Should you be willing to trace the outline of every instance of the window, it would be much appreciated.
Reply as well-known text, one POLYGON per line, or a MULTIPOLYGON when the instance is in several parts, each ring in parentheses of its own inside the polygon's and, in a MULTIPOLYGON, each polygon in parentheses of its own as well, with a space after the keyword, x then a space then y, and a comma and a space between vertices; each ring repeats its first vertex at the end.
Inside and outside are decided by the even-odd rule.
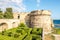
POLYGON ((18 13, 18 18, 19 20, 20 16, 18 13))

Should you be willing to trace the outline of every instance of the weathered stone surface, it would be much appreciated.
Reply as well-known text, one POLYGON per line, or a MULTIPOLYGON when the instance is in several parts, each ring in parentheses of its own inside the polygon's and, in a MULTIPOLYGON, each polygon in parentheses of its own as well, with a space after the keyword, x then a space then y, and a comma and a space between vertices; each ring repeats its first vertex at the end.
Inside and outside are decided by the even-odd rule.
POLYGON ((53 40, 50 38, 52 37, 47 34, 52 33, 52 27, 54 27, 53 20, 51 18, 51 12, 47 10, 35 10, 37 11, 27 12, 21 12, 19 13, 17 12, 13 14, 14 18, 15 19, 0 19, 0 24, 5 23, 2 25, 0 25, 1 27, 0 26, 0 31, 5 30, 3 29, 8 29, 13 28, 18 26, 18 24, 22 22, 26 24, 30 27, 43 28, 43 40, 53 40), (45 36, 45 34, 46 34, 46 35, 45 36))
POLYGON ((51 36, 47 35, 51 33, 52 33, 53 23, 52 21, 54 20, 51 20, 51 12, 46 10, 38 10, 36 11, 32 11, 30 14, 30 19, 31 27, 42 28, 43 28, 43 40, 52 40, 51 36))
POLYGON ((60 35, 58 34, 53 34, 55 40, 60 40, 60 35))
POLYGON ((30 14, 31 26, 32 27, 37 27, 38 25, 38 29, 40 27, 43 27, 44 24, 50 24, 45 26, 51 26, 52 23, 50 22, 52 21, 50 16, 51 14, 52 13, 46 10, 38 10, 36 11, 32 11, 30 14), (40 25, 41 25, 42 26, 40 26, 40 25))
POLYGON ((42 14, 51 15, 51 12, 46 10, 45 9, 42 13, 42 14))
POLYGON ((15 19, 0 19, 0 31, 1 31, 13 28, 18 27, 18 24, 21 22, 19 20, 15 19))
POLYGON ((53 40, 53 37, 49 34, 45 35, 44 34, 44 39, 42 40, 53 40))

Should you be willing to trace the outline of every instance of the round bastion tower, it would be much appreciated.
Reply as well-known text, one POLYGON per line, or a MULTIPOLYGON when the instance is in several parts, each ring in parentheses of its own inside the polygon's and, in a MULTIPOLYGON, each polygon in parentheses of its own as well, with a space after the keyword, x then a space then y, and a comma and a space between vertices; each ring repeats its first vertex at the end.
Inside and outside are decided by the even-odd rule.
POLYGON ((52 28, 54 27, 53 22, 51 18, 51 12, 47 10, 35 10, 37 11, 32 11, 30 14, 30 23, 31 27, 42 28, 43 28, 43 40, 47 39, 46 40, 48 39, 45 38, 45 34, 48 34, 52 32, 52 28))

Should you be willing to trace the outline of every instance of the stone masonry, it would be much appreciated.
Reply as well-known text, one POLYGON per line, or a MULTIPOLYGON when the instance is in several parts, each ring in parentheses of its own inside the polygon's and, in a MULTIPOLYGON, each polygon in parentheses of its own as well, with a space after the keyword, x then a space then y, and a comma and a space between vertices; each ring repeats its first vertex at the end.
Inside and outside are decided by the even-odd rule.
MULTIPOLYGON (((2 31, 6 29, 15 28, 13 27, 18 27, 18 24, 22 22, 26 24, 28 27, 32 27, 33 29, 33 27, 38 28, 43 28, 43 40, 47 40, 48 37, 50 37, 50 36, 45 36, 47 35, 51 33, 52 33, 52 28, 54 27, 53 24, 53 20, 51 18, 51 12, 48 10, 36 10, 31 12, 27 12, 15 13, 17 12, 13 13, 14 19, 0 19, 0 24, 1 28, 0 26, 0 31, 2 31)), ((50 39, 51 39, 52 38, 50 38, 50 39)))

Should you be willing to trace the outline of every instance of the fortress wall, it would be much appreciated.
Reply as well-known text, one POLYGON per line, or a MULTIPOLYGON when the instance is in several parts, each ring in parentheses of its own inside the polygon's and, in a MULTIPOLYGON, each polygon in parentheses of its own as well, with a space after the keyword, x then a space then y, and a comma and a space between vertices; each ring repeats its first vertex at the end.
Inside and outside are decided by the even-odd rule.
POLYGON ((18 25, 20 21, 16 19, 0 19, 0 31, 2 31, 6 29, 6 30, 9 29, 13 28, 18 27, 18 25))
POLYGON ((37 10, 36 11, 32 11, 30 14, 30 25, 31 27, 35 27, 39 28, 40 27, 39 23, 40 24, 39 20, 40 22, 40 15, 39 15, 41 12, 37 10), (38 14, 38 12, 39 12, 39 13, 38 14))
POLYGON ((43 16, 42 14, 42 19, 41 19, 43 23, 43 40, 49 40, 47 39, 52 40, 53 40, 51 34, 53 30, 52 27, 53 29, 53 21, 52 23, 53 20, 51 18, 51 12, 49 11, 44 11, 42 12, 43 16), (51 36, 48 36, 49 35, 51 36))
POLYGON ((29 16, 28 15, 29 13, 24 12, 20 14, 20 22, 21 22, 25 23, 26 21, 27 19, 28 21, 29 16))
POLYGON ((18 13, 15 13, 13 14, 14 18, 15 19, 21 20, 19 21, 25 23, 25 20, 29 18, 28 17, 29 12, 22 12, 18 13), (19 15, 19 19, 18 17, 19 15))
POLYGON ((4 29, 9 29, 13 28, 18 27, 18 24, 22 22, 26 24, 27 24, 28 28, 30 25, 30 27, 43 28, 43 40, 47 40, 48 38, 50 39, 52 39, 48 37, 52 37, 50 36, 45 36, 47 35, 51 33, 52 33, 53 21, 52 23, 53 20, 51 18, 51 12, 47 10, 35 10, 37 11, 33 11, 29 13, 30 12, 26 12, 16 13, 13 14, 14 18, 15 19, 0 19, 0 24, 2 23, 4 23, 3 26, 0 25, 1 27, 0 26, 0 31, 2 31, 4 27, 4 29), (19 16, 19 17, 18 18, 18 16, 19 16), (8 27, 5 27, 6 26, 8 27))
POLYGON ((52 26, 51 25, 51 20, 52 22, 51 17, 50 15, 52 14, 48 11, 45 10, 41 11, 43 10, 39 10, 35 11, 32 11, 30 14, 31 22, 31 26, 34 27, 41 27, 42 29, 43 25, 47 24, 47 26, 52 26), (48 25, 48 24, 49 24, 50 25, 48 25))
POLYGON ((56 40, 60 40, 60 35, 59 34, 55 34, 53 35, 55 39, 56 40))
POLYGON ((20 16, 20 13, 18 12, 14 12, 13 15, 14 19, 18 19, 18 16, 20 16))
POLYGON ((52 33, 53 21, 52 23, 53 20, 51 18, 51 12, 47 10, 35 10, 37 11, 32 11, 30 14, 30 19, 31 27, 42 28, 43 28, 43 40, 48 40, 46 39, 52 40, 51 35, 49 36, 45 36, 47 35, 51 33, 52 33), (50 37, 50 38, 49 39, 49 37, 50 37))

